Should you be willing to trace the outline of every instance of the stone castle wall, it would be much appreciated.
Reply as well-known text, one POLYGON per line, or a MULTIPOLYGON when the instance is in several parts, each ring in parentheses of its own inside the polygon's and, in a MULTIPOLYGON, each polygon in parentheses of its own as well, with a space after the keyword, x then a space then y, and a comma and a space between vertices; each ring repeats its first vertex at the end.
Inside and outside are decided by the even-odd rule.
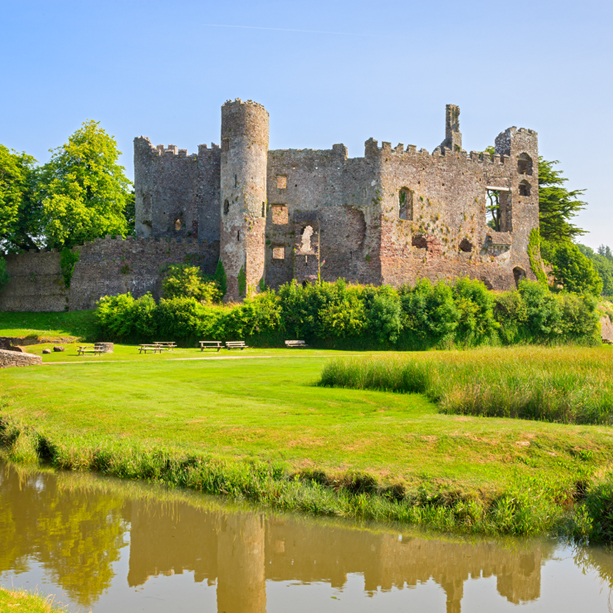
POLYGON ((130 237, 124 240, 107 237, 72 249, 79 253, 80 259, 75 265, 69 290, 65 288, 60 265, 60 254, 56 252, 31 253, 6 256, 10 281, 0 293, 0 311, 58 311, 92 309, 100 297, 129 292, 136 298, 150 291, 156 298, 160 298, 163 269, 169 264, 190 262, 200 266, 206 274, 213 274, 218 259, 219 243, 186 239, 142 239, 130 237))

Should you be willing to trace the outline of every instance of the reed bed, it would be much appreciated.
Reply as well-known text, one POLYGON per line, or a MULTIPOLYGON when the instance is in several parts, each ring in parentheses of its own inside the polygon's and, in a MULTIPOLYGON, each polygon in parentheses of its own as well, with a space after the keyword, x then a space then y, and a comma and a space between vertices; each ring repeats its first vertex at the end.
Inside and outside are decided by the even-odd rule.
POLYGON ((613 352, 601 349, 575 348, 545 348, 524 347, 512 349, 496 348, 460 352, 430 353, 405 357, 380 357, 337 359, 325 364, 319 384, 325 386, 425 394, 444 413, 494 417, 505 417, 582 424, 611 424, 613 420, 613 352))

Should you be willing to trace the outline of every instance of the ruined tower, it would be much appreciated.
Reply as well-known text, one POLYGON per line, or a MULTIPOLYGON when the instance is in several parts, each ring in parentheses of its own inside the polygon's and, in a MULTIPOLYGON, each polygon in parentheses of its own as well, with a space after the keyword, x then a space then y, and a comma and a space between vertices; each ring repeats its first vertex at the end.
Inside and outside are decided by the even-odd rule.
POLYGON ((446 104, 446 135, 445 139, 441 144, 441 148, 451 149, 453 151, 462 151, 462 136, 460 130, 459 115, 460 117, 460 110, 459 106, 451 104, 446 104))
POLYGON ((238 301, 251 290, 257 290, 264 280, 265 264, 265 240, 267 185, 266 181, 269 131, 269 114, 263 106, 252 101, 243 102, 239 99, 225 103, 222 108, 221 142, 221 216, 220 259, 223 264, 227 279, 226 301, 238 301))

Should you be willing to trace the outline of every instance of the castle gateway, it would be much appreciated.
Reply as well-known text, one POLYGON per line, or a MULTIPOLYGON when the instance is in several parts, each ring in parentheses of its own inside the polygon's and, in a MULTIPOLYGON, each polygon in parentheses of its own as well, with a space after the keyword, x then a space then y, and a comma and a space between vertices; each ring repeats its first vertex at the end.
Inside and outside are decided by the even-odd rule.
POLYGON ((267 286, 274 288, 295 278, 300 283, 343 278, 354 283, 402 285, 426 277, 433 280, 467 276, 482 280, 490 289, 511 290, 520 278, 535 278, 528 257, 529 235, 538 225, 538 135, 532 130, 509 128, 495 139, 495 154, 463 151, 457 106, 446 106, 446 139, 432 154, 414 147, 366 140, 364 157, 349 159, 345 145, 338 144, 327 150, 269 150, 269 113, 258 102, 226 101, 222 108, 221 145, 199 145, 198 154, 189 155, 175 146, 152 145, 146 137, 135 138, 136 233, 139 238, 193 239, 208 246, 208 271, 218 258, 222 261, 227 277, 227 300, 239 300, 246 292, 267 286), (493 195, 500 206, 495 220, 488 225, 486 207, 493 195))

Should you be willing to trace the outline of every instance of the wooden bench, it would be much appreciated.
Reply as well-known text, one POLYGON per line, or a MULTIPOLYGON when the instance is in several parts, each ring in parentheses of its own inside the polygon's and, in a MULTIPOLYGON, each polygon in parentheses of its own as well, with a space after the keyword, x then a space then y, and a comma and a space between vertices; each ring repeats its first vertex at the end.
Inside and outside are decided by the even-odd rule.
POLYGON ((201 351, 204 351, 205 348, 217 349, 218 353, 222 347, 222 342, 220 341, 199 341, 201 351))
POLYGON ((304 340, 286 340, 285 343, 286 347, 291 348, 307 348, 308 346, 304 340))
POLYGON ((154 346, 155 345, 161 348, 162 350, 167 351, 171 351, 177 347, 176 343, 174 342, 154 342, 154 346))
POLYGON ((244 350, 242 349, 248 348, 245 343, 244 341, 227 341, 225 344, 227 349, 239 349, 244 350))
POLYGON ((163 348, 156 344, 141 344, 139 347, 139 353, 145 353, 149 352, 156 353, 156 352, 161 354, 163 348))
POLYGON ((97 345, 80 345, 77 350, 78 356, 87 354, 100 355, 104 352, 104 347, 97 345))

